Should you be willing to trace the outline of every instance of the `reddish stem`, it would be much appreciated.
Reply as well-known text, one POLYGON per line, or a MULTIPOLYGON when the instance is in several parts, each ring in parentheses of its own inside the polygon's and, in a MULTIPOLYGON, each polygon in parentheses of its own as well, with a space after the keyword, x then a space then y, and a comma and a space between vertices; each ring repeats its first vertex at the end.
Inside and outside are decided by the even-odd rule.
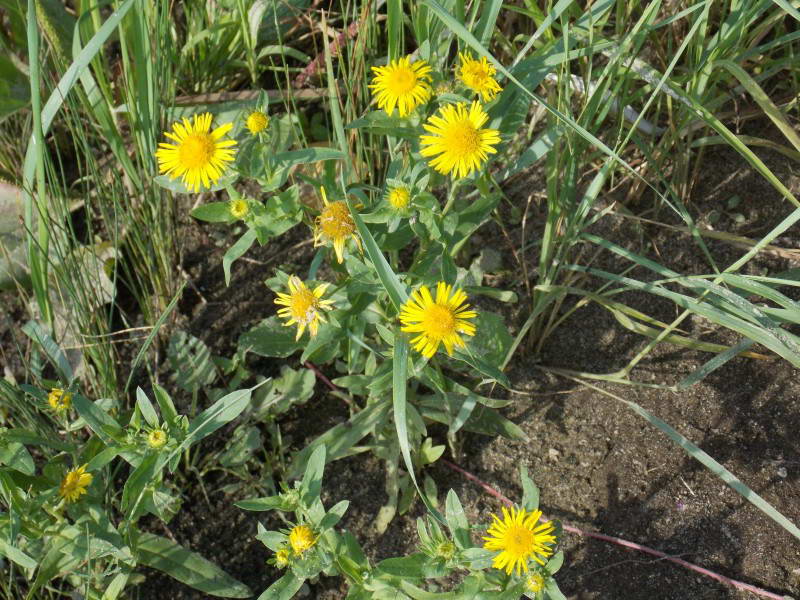
POLYGON ((340 389, 327 378, 314 364, 309 361, 305 361, 304 364, 305 367, 313 371, 318 379, 319 379, 333 391, 340 391, 340 389))
MULTIPOLYGON (((646 553, 674 563, 738 589, 750 592, 758 596, 775 600, 784 600, 785 596, 776 594, 746 583, 732 579, 676 557, 670 556, 665 553, 643 545, 616 537, 596 532, 582 530, 574 526, 562 522, 562 528, 566 531, 579 535, 609 542, 646 553)), ((514 505, 510 499, 474 475, 455 464, 445 459, 441 459, 445 465, 461 474, 467 479, 477 484, 486 492, 495 497, 508 506, 514 505)), ((539 518, 546 521, 547 517, 543 515, 539 518)))

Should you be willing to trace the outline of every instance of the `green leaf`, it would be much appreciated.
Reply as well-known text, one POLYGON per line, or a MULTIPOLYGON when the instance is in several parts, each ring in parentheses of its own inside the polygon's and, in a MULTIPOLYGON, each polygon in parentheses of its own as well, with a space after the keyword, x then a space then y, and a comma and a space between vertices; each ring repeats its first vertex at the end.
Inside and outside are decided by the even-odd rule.
POLYGON ((146 486, 154 480, 164 463, 163 459, 159 461, 160 455, 156 454, 148 454, 139 465, 130 475, 127 480, 123 489, 121 508, 126 515, 127 519, 133 521, 144 512, 142 503, 146 486))
POLYGON ((326 456, 326 449, 324 444, 320 444, 313 451, 306 465, 300 489, 302 494, 302 501, 307 506, 311 506, 320 496, 326 456))
POLYGON ((5 54, 0 54, 0 122, 6 117, 29 104, 30 100, 30 85, 28 79, 14 64, 5 54))
POLYGON ((202 221, 216 223, 231 223, 238 219, 231 214, 229 202, 211 202, 199 206, 190 212, 190 216, 202 221))
POLYGON ((429 557, 422 553, 416 553, 406 556, 386 559, 376 564, 376 569, 381 572, 394 576, 403 578, 422 579, 427 565, 430 561, 429 557))
POLYGON ((224 425, 237 417, 249 404, 252 392, 252 388, 235 391, 223 397, 201 413, 190 422, 187 436, 175 452, 188 447, 206 437, 224 425))
POLYGON ((217 378, 217 372, 212 360, 210 350, 203 341, 181 330, 174 332, 170 339, 167 354, 171 368, 175 372, 178 386, 187 392, 194 393, 205 387, 210 386, 217 378))
POLYGON ((302 586, 303 580, 297 578, 292 572, 288 572, 275 582, 260 595, 257 600, 291 600, 302 586))
POLYGON ((231 577, 214 564, 201 556, 168 539, 149 533, 141 533, 138 539, 137 549, 140 563, 164 572, 179 581, 197 590, 217 597, 232 598, 248 598, 253 594, 247 586, 231 577))
POLYGON ((35 466, 31 455, 24 445, 16 442, 7 442, 4 446, 0 447, 0 464, 4 464, 11 468, 28 475, 34 475, 35 471, 35 466))
POLYGON ((525 465, 520 465, 520 477, 523 490, 523 495, 521 504, 528 512, 538 510, 540 493, 538 488, 529 476, 527 468, 525 465))
POLYGON ((268 496, 270 497, 255 498, 243 500, 236 502, 235 506, 244 510, 259 512, 280 509, 284 504, 283 499, 279 496, 268 496))
POLYGON ((94 402, 89 401, 88 399, 79 394, 74 394, 72 399, 73 405, 81 417, 92 430, 102 441, 108 445, 113 445, 116 443, 122 443, 124 436, 122 429, 115 419, 94 402))
POLYGON ((54 340, 45 331, 41 325, 32 320, 30 320, 22 327, 22 331, 38 344, 56 368, 63 381, 69 384, 74 380, 74 374, 72 368, 65 354, 54 340))
POLYGON ((445 505, 445 513, 447 525, 450 530, 453 537, 460 549, 466 549, 472 547, 469 531, 469 524, 461 504, 455 492, 451 488, 448 492, 445 505))
POLYGON ((335 526, 341 519, 344 515, 349 505, 349 500, 342 500, 332 507, 325 515, 318 525, 319 533, 323 532, 335 526))
POLYGON ((157 402, 159 406, 162 417, 167 423, 171 425, 175 423, 178 415, 171 398, 167 391, 157 384, 153 384, 153 391, 157 402))
POLYGON ((257 238, 257 232, 253 229, 248 229, 248 231, 227 250, 223 257, 222 262, 226 285, 230 285, 231 271, 231 267, 232 263, 245 254, 255 242, 257 238))
POLYGON ((238 348, 240 352, 252 352, 261 356, 285 358, 303 347, 301 343, 295 340, 296 332, 295 328, 286 327, 276 315, 266 319, 254 328, 240 336, 238 342, 238 348))
POLYGON ((145 420, 151 427, 158 427, 159 423, 158 416, 152 404, 143 390, 138 386, 136 391, 137 401, 137 406, 145 420))

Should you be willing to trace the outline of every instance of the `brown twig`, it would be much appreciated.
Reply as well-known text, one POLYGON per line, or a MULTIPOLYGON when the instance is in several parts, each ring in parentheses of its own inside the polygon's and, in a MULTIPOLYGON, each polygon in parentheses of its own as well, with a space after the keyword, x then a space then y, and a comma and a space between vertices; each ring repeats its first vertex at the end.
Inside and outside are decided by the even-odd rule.
MULTIPOLYGON (((750 592, 758 596, 775 600, 784 600, 785 596, 777 594, 737 580, 732 579, 684 560, 649 547, 613 536, 591 531, 584 531, 574 526, 562 522, 562 528, 571 533, 612 543, 652 555, 664 560, 677 564, 683 567, 744 591, 750 592)), ((510 499, 474 475, 446 459, 441 459, 444 464, 479 486, 487 493, 495 497, 508 506, 514 505, 510 499)), ((543 514, 539 519, 543 521, 549 520, 543 514)))
POLYGON ((304 364, 305 367, 313 371, 317 378, 330 388, 333 391, 341 391, 341 389, 330 381, 318 368, 318 367, 309 361, 305 361, 304 364))

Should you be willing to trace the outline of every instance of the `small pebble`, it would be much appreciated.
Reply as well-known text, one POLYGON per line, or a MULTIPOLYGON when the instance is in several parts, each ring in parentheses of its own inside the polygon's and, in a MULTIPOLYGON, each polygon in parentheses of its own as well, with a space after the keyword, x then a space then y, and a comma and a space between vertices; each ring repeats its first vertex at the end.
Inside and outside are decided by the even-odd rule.
POLYGON ((777 471, 777 475, 781 478, 786 478, 788 474, 787 469, 784 467, 778 467, 776 473, 777 471))

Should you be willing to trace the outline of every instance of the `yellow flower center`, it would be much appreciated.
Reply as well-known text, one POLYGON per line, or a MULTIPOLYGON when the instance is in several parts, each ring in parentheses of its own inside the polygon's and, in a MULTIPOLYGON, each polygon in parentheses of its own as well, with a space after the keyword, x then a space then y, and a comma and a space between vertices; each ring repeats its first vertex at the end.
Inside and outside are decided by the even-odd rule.
POLYGON ((513 555, 519 556, 523 556, 530 552, 533 546, 534 538, 533 532, 529 529, 523 526, 517 525, 513 525, 507 529, 505 536, 505 547, 506 551, 513 555))
POLYGON ((289 565, 290 559, 290 551, 286 548, 281 548, 276 552, 276 556, 275 558, 276 562, 276 566, 280 568, 284 568, 289 565))
POLYGON ((456 320, 452 311, 447 307, 434 303, 425 308, 422 323, 426 334, 430 337, 436 340, 441 340, 455 333, 456 320))
POLYGON ((536 593, 544 589, 544 579, 541 574, 535 573, 527 578, 526 583, 528 590, 533 593, 536 593))
POLYGON ((209 164, 216 149, 214 140, 210 134, 206 133, 195 133, 188 136, 180 145, 178 149, 180 164, 188 169, 195 169, 203 167, 209 164))
POLYGON ((387 77, 386 86, 392 93, 399 96, 410 93, 415 87, 418 79, 416 74, 412 69, 400 67, 391 72, 387 77))
POLYGON ((256 134, 266 129, 268 122, 268 117, 263 113, 259 111, 255 111, 249 115, 246 120, 246 125, 252 134, 256 134))
POLYGON ((52 409, 59 413, 68 410, 71 405, 72 394, 63 390, 58 388, 53 388, 48 396, 48 402, 52 409))
POLYGON ((244 200, 240 199, 231 200, 229 204, 229 209, 232 216, 238 219, 240 219, 247 215, 249 211, 248 203, 244 200))
POLYGON ((315 544, 316 540, 312 531, 307 525, 298 525, 291 530, 289 536, 289 542, 295 554, 299 555, 311 548, 315 544))
POLYGON ((330 204, 322 211, 319 220, 319 225, 326 237, 330 239, 344 238, 352 234, 356 228, 347 205, 344 201, 338 201, 330 204))
POLYGON ((408 189, 404 187, 398 187, 391 190, 388 200, 394 209, 400 210, 405 209, 410 200, 410 193, 408 189))
POLYGON ((478 61, 474 61, 464 66, 463 77, 472 87, 483 87, 487 82, 489 78, 489 73, 487 68, 478 61))
POLYGON ((159 429, 155 429, 149 433, 147 439, 147 443, 151 448, 158 449, 162 447, 166 444, 167 439, 167 435, 163 430, 159 429))
POLYGON ((310 289, 306 288, 298 290, 291 295, 291 304, 290 308, 292 317, 299 322, 308 324, 312 321, 319 307, 319 300, 310 289))
POLYGON ((462 119, 451 124, 448 130, 444 133, 442 145, 447 148, 450 153, 460 156, 470 156, 478 152, 481 146, 479 134, 478 130, 469 119, 462 119))

